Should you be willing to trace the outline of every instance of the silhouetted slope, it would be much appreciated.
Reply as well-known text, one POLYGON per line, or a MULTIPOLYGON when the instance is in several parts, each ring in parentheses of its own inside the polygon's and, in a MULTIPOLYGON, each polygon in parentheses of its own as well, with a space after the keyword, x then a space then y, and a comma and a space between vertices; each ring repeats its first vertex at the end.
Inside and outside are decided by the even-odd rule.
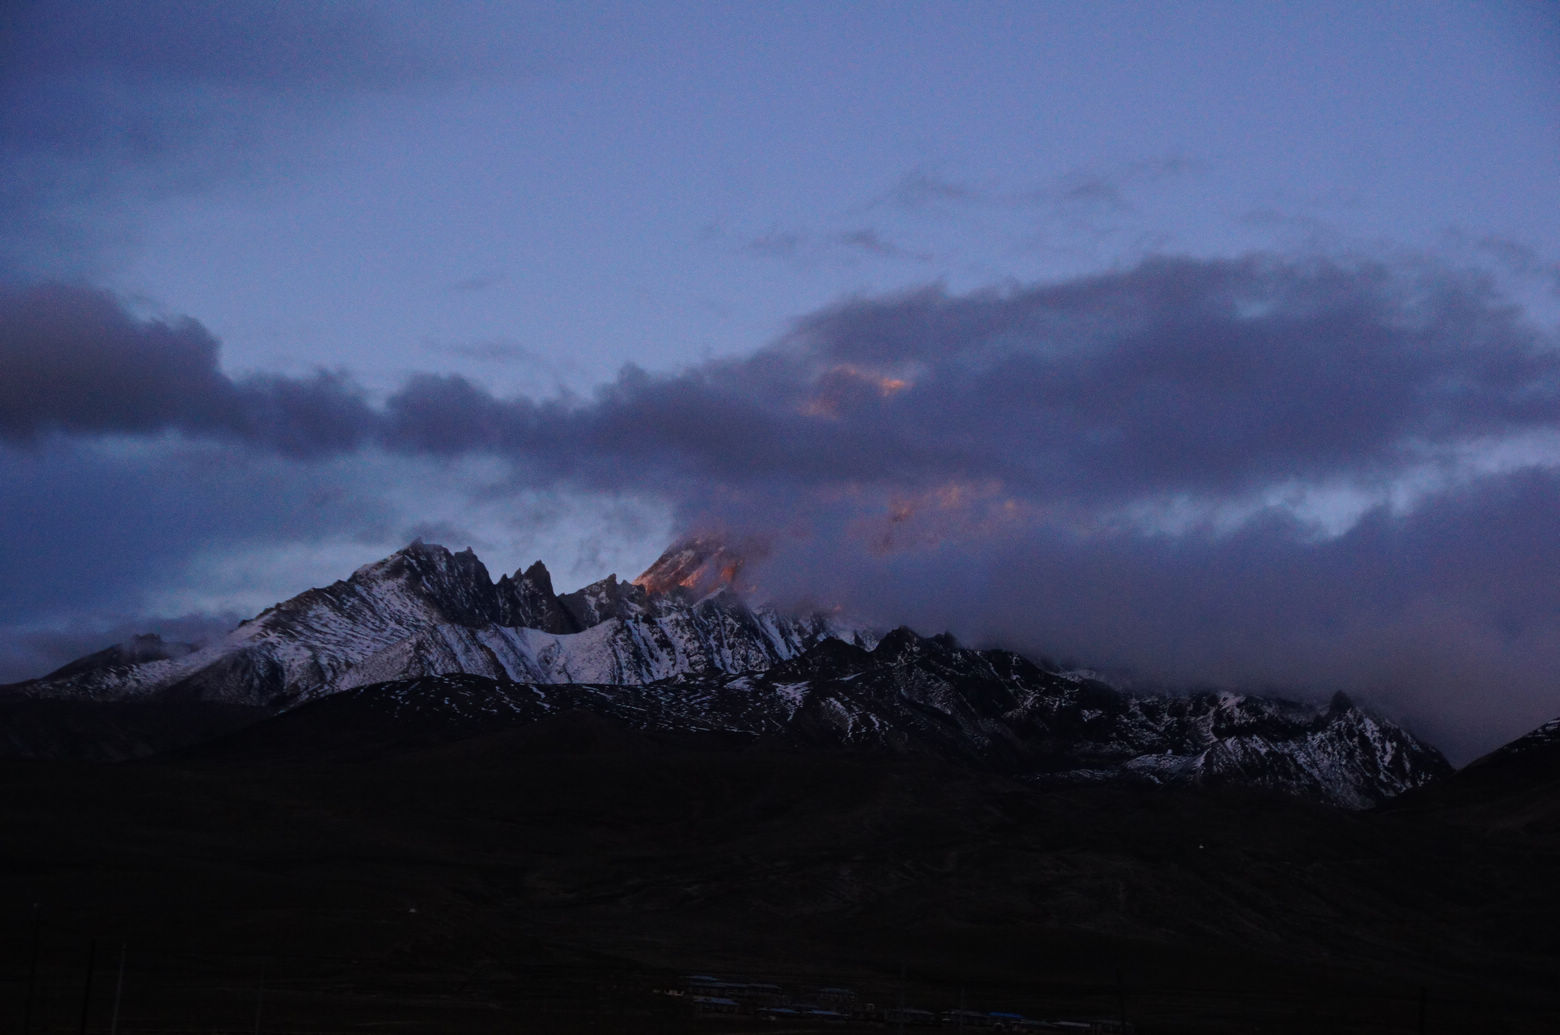
POLYGON ((1469 764, 1448 779, 1437 781, 1395 803, 1394 811, 1435 816, 1453 822, 1492 831, 1507 831, 1560 844, 1560 719, 1554 720, 1469 764))
MULTIPOLYGON (((1045 789, 922 756, 741 746, 720 735, 642 731, 594 713, 571 711, 499 733, 400 745, 358 760, 205 755, 178 763, 118 766, 0 763, 0 818, 9 839, 0 885, 12 930, 26 930, 28 903, 44 903, 43 988, 54 989, 51 1016, 74 1016, 88 939, 129 941, 136 1030, 252 1025, 256 983, 264 971, 275 1030, 348 1030, 398 1021, 404 1031, 690 1030, 690 1019, 643 1013, 655 982, 709 970, 847 980, 890 991, 905 966, 913 999, 956 1005, 959 991, 985 1001, 1113 1006, 1119 972, 1133 1015, 1147 1031, 1413 1031, 1416 990, 1431 988, 1436 1030, 1544 1031, 1559 953, 1552 853, 1403 817, 1345 812, 1231 788, 1194 790, 1118 784, 1045 789), (607 988, 640 987, 615 1005, 636 1015, 602 1017, 607 988)), ((5 941, 7 972, 26 974, 26 939, 5 941)))

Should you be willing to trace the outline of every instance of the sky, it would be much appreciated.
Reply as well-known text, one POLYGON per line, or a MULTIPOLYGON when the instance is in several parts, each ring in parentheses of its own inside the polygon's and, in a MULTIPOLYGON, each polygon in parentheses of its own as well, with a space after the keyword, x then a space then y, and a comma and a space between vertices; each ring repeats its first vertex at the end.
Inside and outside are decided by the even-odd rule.
POLYGON ((642 570, 678 535, 713 531, 752 545, 750 593, 1119 674, 1141 685, 1236 687, 1315 698, 1345 691, 1465 760, 1560 714, 1560 8, 1546 3, 374 3, 20 2, 0 7, 0 681, 29 678, 138 631, 196 640, 419 539, 475 549, 495 574, 544 559, 561 589, 642 570))

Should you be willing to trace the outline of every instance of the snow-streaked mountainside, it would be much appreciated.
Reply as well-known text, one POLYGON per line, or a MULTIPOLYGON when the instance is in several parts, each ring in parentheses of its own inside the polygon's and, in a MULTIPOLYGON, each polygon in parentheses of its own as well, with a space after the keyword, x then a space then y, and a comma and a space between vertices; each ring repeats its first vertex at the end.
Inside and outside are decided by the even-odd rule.
POLYGON ((1020 656, 1002 651, 974 651, 898 628, 871 651, 832 639, 760 672, 706 679, 669 679, 638 685, 512 683, 471 676, 438 676, 355 688, 294 712, 297 721, 320 721, 320 707, 331 713, 330 721, 358 728, 393 724, 423 736, 434 730, 470 735, 582 709, 652 731, 729 734, 816 748, 842 746, 924 754, 1002 771, 1040 783, 1128 781, 1169 785, 1242 784, 1351 808, 1369 807, 1451 770, 1438 753, 1395 726, 1369 715, 1340 694, 1324 709, 1293 702, 1225 693, 1182 696, 1131 695, 1096 680, 1043 670, 1020 656))
POLYGON ((1010 651, 968 649, 900 629, 880 638, 822 615, 798 617, 747 605, 729 585, 742 559, 717 541, 692 539, 676 545, 633 583, 609 578, 559 596, 541 563, 494 582, 475 555, 419 542, 340 581, 276 605, 209 646, 194 650, 145 638, 89 656, 39 680, 6 688, 12 697, 222 702, 287 711, 327 697, 334 713, 373 711, 439 724, 530 721, 560 710, 587 709, 648 729, 721 731, 811 745, 843 745, 934 754, 1045 781, 1135 780, 1168 784, 1233 783, 1272 789, 1348 807, 1373 805, 1451 770, 1437 751, 1339 696, 1326 708, 1228 692, 1185 696, 1129 693, 1086 675, 1048 670, 1010 651))
POLYGON ((831 636, 858 640, 866 634, 842 628, 823 616, 792 617, 766 608, 750 608, 722 587, 698 599, 677 588, 657 595, 613 576, 559 597, 542 563, 494 581, 476 555, 418 542, 327 587, 310 590, 261 613, 209 646, 194 651, 139 638, 136 657, 117 647, 83 659, 41 679, 8 688, 30 696, 67 696, 111 700, 153 695, 280 708, 361 685, 420 676, 462 673, 516 681, 638 684, 674 676, 704 676, 761 670, 831 636))

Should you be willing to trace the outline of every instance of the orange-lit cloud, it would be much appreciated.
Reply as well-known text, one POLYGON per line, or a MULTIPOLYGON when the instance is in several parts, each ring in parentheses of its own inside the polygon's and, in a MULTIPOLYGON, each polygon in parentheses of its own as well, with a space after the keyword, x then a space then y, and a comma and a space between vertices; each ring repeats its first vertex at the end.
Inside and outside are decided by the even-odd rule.
POLYGON ((912 386, 912 382, 906 379, 873 372, 851 364, 838 364, 817 378, 815 392, 801 404, 801 412, 808 416, 836 419, 863 402, 890 398, 912 386))
POLYGON ((896 493, 880 510, 865 514, 851 524, 851 535, 879 555, 914 549, 934 548, 952 542, 968 543, 1009 534, 1020 526, 1038 521, 1043 514, 1033 503, 1016 498, 997 480, 975 481, 952 480, 914 493, 896 493))

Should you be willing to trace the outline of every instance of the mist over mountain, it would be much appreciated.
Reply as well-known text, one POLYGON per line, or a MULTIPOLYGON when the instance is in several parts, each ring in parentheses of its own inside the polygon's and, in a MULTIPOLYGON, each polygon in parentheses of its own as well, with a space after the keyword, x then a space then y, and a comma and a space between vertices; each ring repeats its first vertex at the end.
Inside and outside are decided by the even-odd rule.
MULTIPOLYGON (((190 705, 278 713, 349 693, 361 708, 420 715, 432 727, 486 713, 500 727, 574 709, 588 709, 651 730, 716 732, 784 743, 930 755, 1046 782, 1136 781, 1152 784, 1244 784, 1353 808, 1376 804, 1450 771, 1438 751, 1338 694, 1326 708, 1237 693, 1158 695, 1114 687, 1093 675, 1044 667, 1009 651, 963 649, 949 637, 927 639, 903 627, 885 634, 830 615, 748 606, 738 585, 753 550, 706 535, 677 542, 632 583, 610 577, 560 595, 540 561, 494 581, 474 553, 418 542, 329 585, 277 604, 205 647, 168 643, 150 635, 89 655, 37 680, 4 688, 6 697, 34 702, 190 705)), ((18 733, 12 751, 47 755, 54 742, 46 738, 32 751, 18 733)), ((357 724, 338 702, 344 730, 357 724)))

